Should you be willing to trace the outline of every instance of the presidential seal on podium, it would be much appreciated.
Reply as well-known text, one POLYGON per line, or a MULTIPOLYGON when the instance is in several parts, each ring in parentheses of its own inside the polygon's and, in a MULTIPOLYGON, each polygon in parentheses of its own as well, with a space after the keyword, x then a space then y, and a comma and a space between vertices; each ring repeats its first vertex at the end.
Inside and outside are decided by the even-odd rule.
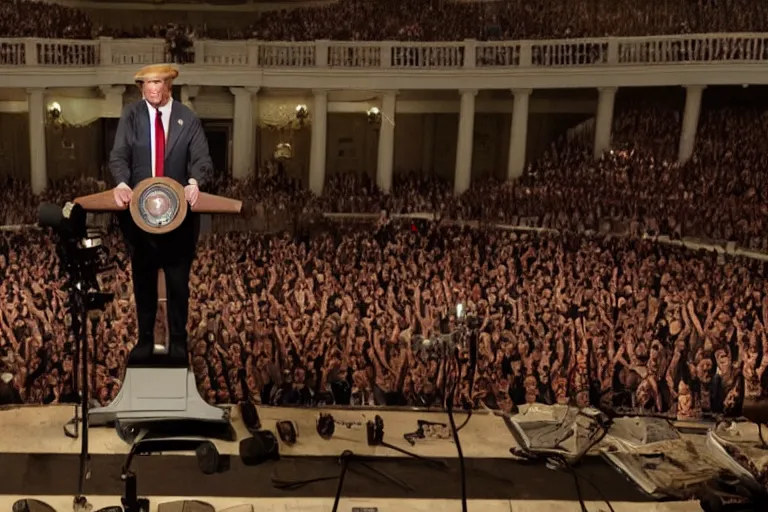
POLYGON ((182 223, 186 216, 188 204, 185 198, 183 185, 172 179, 167 177, 159 177, 144 180, 137 185, 133 192, 133 199, 130 204, 130 212, 134 222, 143 230, 152 234, 163 234, 174 230, 182 223))

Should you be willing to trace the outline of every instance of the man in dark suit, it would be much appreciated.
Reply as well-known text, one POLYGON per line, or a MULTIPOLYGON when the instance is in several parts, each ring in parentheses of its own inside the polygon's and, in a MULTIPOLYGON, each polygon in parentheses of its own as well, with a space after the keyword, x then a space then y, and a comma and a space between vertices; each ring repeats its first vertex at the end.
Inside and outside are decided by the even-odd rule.
MULTIPOLYGON (((120 118, 110 159, 110 169, 117 185, 114 189, 114 199, 118 206, 124 208, 130 204, 133 188, 144 179, 163 176, 171 178, 183 185, 185 198, 192 207, 197 203, 200 188, 211 179, 212 165, 206 137, 199 119, 189 108, 171 98, 172 82, 179 72, 165 64, 148 66, 140 70, 135 79, 142 92, 143 98, 126 106, 120 118)), ((199 230, 197 216, 190 213, 179 228, 166 234, 158 235, 148 234, 137 227, 126 209, 120 217, 121 226, 131 251, 132 276, 138 321, 139 335, 138 344, 131 354, 131 363, 141 363, 151 357, 154 345, 154 329, 158 302, 157 283, 158 270, 163 268, 166 278, 168 321, 170 348, 168 365, 187 366, 187 325, 189 296, 189 277, 199 230)))

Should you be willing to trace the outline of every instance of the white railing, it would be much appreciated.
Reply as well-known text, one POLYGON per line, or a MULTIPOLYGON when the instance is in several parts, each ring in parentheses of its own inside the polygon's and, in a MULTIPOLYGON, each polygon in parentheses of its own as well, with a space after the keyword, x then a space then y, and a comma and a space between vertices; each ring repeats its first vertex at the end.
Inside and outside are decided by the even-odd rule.
MULTIPOLYGON (((460 68, 551 68, 723 62, 729 61, 764 63, 768 60, 768 33, 721 33, 711 34, 531 41, 396 42, 353 42, 331 41, 298 42, 226 41, 206 40, 196 41, 191 51, 183 57, 183 61, 195 65, 216 67, 305 68, 455 69, 460 68)), ((171 61, 163 41, 156 39, 101 39, 93 40, 0 39, 0 66, 92 67, 114 65, 137 65, 171 61)))

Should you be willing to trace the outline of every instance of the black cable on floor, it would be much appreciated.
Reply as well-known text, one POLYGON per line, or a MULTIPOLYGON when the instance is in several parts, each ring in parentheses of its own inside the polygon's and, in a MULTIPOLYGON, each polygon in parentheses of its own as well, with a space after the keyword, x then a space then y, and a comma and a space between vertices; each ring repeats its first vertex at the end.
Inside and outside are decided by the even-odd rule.
POLYGON ((470 408, 467 412, 467 415, 463 423, 457 427, 457 431, 461 431, 468 423, 470 419, 472 416, 472 410, 474 410, 470 408))
POLYGON ((581 512, 588 512, 581 489, 581 485, 580 484, 578 475, 574 469, 568 465, 567 467, 571 473, 573 477, 575 487, 578 500, 581 508, 581 512))
POLYGON ((614 508, 613 508, 611 503, 604 494, 599 488, 593 480, 582 473, 578 472, 577 468, 571 467, 572 471, 577 474, 579 478, 586 480, 597 493, 606 505, 610 512, 615 512, 614 508))
POLYGON ((350 459, 352 455, 352 451, 345 450, 341 456, 341 463, 342 467, 338 479, 339 479, 332 509, 332 512, 338 512, 338 509, 345 479, 348 470, 350 459))
POLYGON ((765 440, 762 431, 762 424, 758 423, 758 436, 762 444, 761 448, 768 448, 768 445, 765 440))
MULTIPOLYGON (((467 512, 468 508, 467 501, 466 476, 465 469, 465 462, 458 431, 453 413, 453 402, 455 398, 455 392, 458 385, 455 378, 447 399, 446 408, 453 439, 456 446, 459 464, 460 478, 461 502, 462 512, 467 512)), ((460 370, 457 363, 457 371, 460 370)))
POLYGON ((459 436, 452 410, 452 406, 449 401, 447 413, 448 413, 449 421, 458 456, 460 471, 461 500, 462 512, 467 512, 467 493, 466 486, 465 463, 462 448, 460 443, 459 436))
POLYGON ((302 480, 284 480, 272 477, 272 484, 276 489, 288 491, 293 491, 314 483, 333 480, 337 480, 339 477, 337 474, 332 476, 328 476, 302 480))
MULTIPOLYGON (((477 359, 477 332, 471 332, 468 334, 469 364, 467 377, 471 387, 473 384, 475 375, 477 359)), ((475 405, 470 399, 470 406, 467 412, 467 415, 464 421, 456 430, 458 432, 462 430, 469 422, 472 416, 475 405)), ((470 387, 470 396, 473 390, 470 387)), ((454 388, 454 395, 455 393, 455 386, 454 388)))

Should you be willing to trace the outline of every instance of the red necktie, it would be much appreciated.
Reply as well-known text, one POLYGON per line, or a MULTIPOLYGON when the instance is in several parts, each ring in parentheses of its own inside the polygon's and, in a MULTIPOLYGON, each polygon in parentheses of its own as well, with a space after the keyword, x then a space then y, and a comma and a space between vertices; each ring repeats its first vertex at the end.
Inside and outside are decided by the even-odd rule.
POLYGON ((164 128, 162 120, 162 115, 159 109, 156 110, 155 125, 155 177, 164 177, 164 165, 165 145, 166 141, 164 128))

